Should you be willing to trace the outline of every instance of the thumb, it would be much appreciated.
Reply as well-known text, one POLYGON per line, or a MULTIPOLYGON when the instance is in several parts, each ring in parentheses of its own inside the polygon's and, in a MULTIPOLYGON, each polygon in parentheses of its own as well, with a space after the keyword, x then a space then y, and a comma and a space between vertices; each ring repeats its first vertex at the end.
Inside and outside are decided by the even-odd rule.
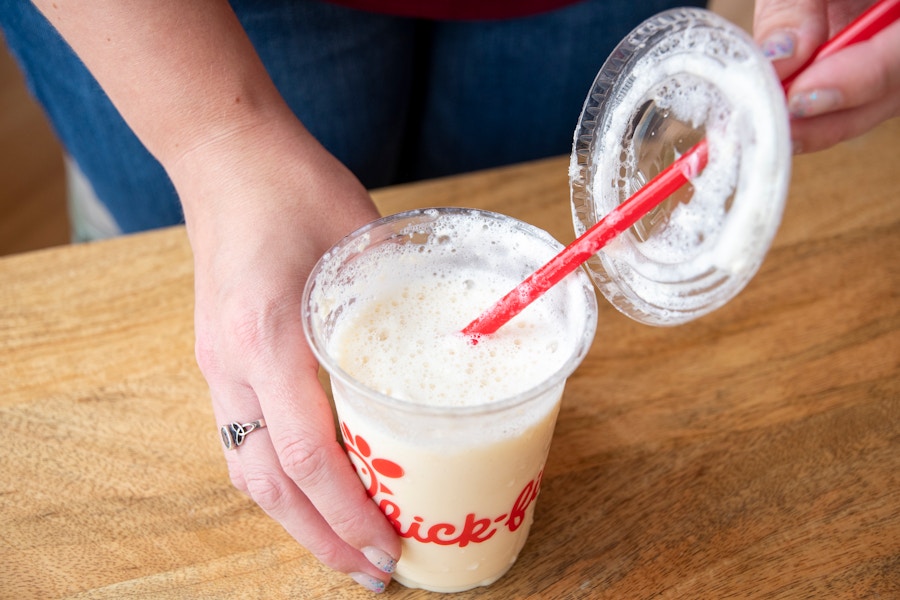
POLYGON ((803 66, 817 48, 827 40, 828 32, 828 14, 825 0, 798 0, 794 1, 776 0, 757 0, 754 17, 754 37, 765 55, 772 63, 779 78, 783 80, 803 66))

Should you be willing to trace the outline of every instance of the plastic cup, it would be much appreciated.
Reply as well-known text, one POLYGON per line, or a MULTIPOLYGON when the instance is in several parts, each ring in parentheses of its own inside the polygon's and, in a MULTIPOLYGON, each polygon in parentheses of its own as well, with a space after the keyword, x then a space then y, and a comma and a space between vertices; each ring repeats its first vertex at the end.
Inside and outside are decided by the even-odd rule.
POLYGON ((334 401, 346 450, 364 485, 401 537, 402 552, 394 578, 403 585, 441 592, 456 592, 494 583, 514 564, 528 534, 565 382, 589 350, 596 327, 597 307, 593 287, 584 273, 577 271, 525 310, 490 340, 474 344, 458 332, 472 315, 473 293, 486 305, 563 248, 547 232, 503 215, 466 209, 427 209, 403 213, 377 220, 345 238, 323 257, 312 272, 304 293, 304 328, 313 351, 330 376, 334 401), (447 336, 427 329, 440 320, 447 336), (412 303, 405 306, 403 295, 417 295, 412 303), (505 353, 511 345, 521 353, 505 353))

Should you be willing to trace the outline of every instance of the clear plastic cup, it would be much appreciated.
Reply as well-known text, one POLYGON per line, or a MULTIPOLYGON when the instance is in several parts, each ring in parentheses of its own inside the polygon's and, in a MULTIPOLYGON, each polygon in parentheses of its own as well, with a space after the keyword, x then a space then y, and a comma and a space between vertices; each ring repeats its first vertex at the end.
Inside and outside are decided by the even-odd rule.
POLYGON ((460 209, 426 209, 386 217, 360 229, 329 250, 311 273, 304 295, 304 327, 311 347, 330 376, 335 406, 347 452, 369 493, 402 537, 402 553, 394 578, 403 585, 442 592, 456 592, 496 582, 514 563, 527 538, 564 385, 589 348, 596 328, 597 305, 592 285, 583 272, 574 273, 506 326, 506 331, 474 344, 459 333, 474 313, 468 302, 489 304, 562 248, 548 233, 509 217, 481 211, 460 209), (436 320, 446 319, 436 337, 430 329, 436 320))

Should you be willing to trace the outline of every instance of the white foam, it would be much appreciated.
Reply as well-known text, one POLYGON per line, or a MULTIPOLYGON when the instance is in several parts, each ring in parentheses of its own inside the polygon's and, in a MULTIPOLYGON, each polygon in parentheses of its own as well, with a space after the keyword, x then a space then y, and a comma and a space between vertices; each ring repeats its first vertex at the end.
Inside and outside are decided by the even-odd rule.
POLYGON ((567 278, 494 334, 484 337, 475 345, 459 331, 557 252, 557 248, 531 241, 507 223, 483 219, 453 220, 440 218, 431 225, 431 235, 414 243, 383 244, 356 258, 341 276, 342 286, 330 305, 341 307, 327 349, 344 371, 374 390, 399 399, 440 406, 475 405, 510 397, 542 383, 569 360, 582 337, 586 311, 583 277, 567 278))

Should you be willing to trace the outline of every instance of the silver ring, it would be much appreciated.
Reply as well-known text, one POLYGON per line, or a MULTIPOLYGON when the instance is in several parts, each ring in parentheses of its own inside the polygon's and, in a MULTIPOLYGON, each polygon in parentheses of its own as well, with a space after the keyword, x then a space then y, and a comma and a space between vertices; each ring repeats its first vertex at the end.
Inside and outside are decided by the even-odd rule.
POLYGON ((234 450, 243 443, 248 434, 258 429, 266 427, 265 419, 260 419, 246 423, 233 422, 220 427, 220 431, 223 444, 227 450, 234 450))

